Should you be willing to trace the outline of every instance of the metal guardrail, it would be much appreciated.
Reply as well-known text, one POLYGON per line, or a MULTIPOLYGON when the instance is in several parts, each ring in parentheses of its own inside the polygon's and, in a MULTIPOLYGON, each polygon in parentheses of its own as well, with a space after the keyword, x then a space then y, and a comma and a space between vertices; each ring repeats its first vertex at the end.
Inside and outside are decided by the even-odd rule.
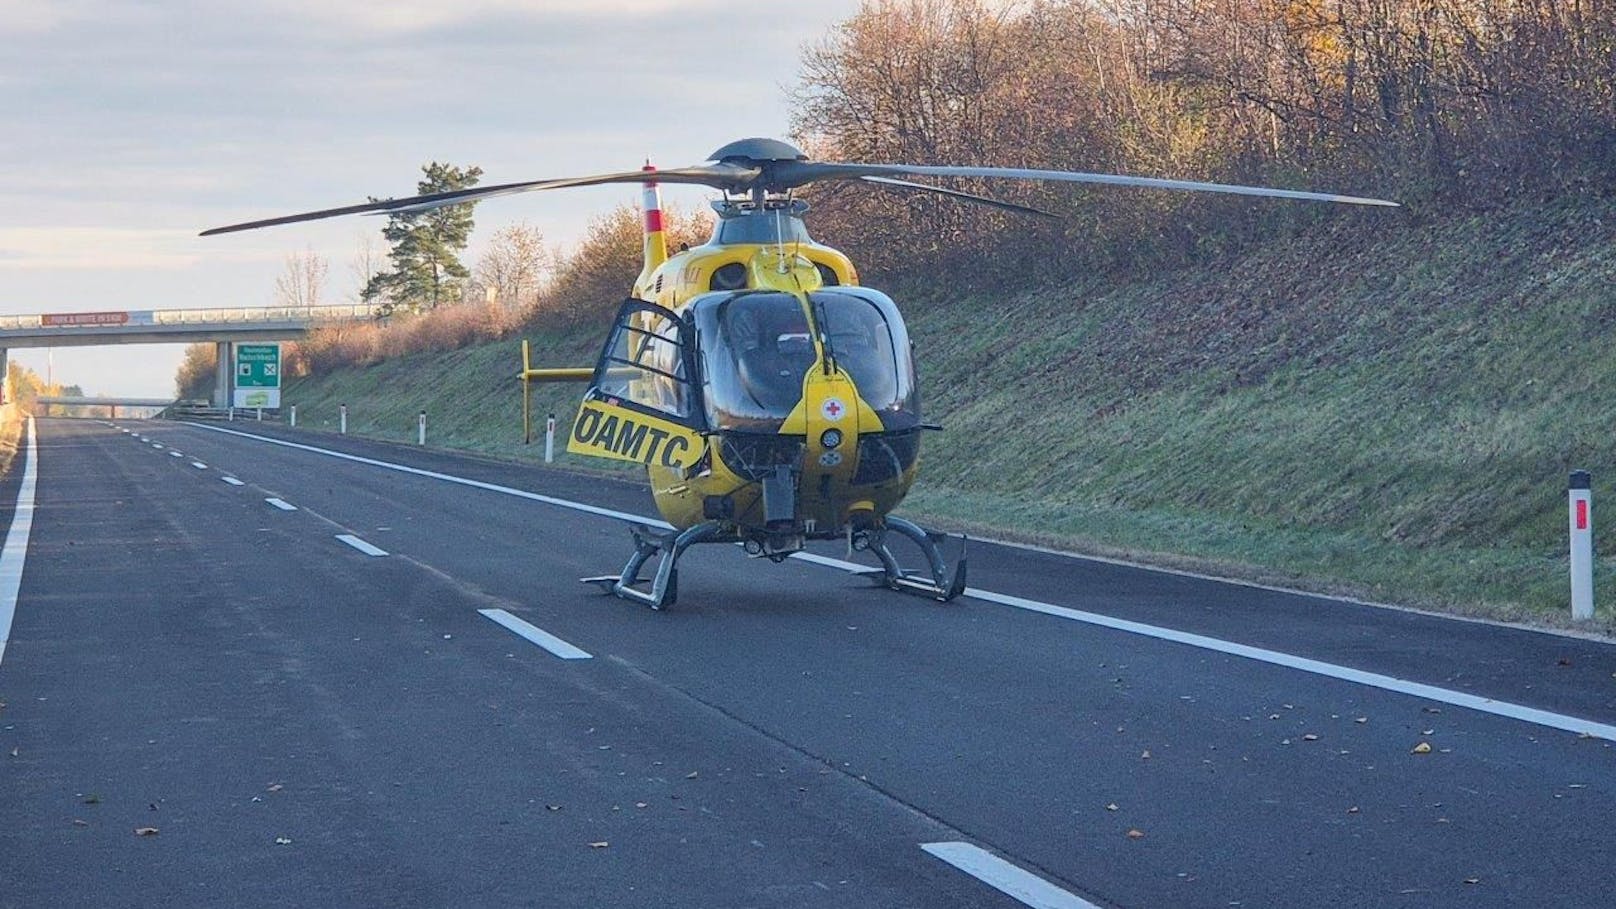
POLYGON ((248 422, 282 422, 284 418, 281 409, 262 409, 260 420, 258 408, 220 408, 207 404, 194 402, 180 401, 166 408, 157 415, 158 419, 179 420, 225 421, 248 422))
POLYGON ((111 326, 205 325, 243 323, 348 321, 373 318, 376 310, 370 304, 340 304, 308 307, 247 307, 126 311, 101 313, 0 315, 0 331, 25 329, 56 328, 70 331, 76 328, 105 328, 111 326), (106 321, 68 321, 73 316, 107 316, 106 321))

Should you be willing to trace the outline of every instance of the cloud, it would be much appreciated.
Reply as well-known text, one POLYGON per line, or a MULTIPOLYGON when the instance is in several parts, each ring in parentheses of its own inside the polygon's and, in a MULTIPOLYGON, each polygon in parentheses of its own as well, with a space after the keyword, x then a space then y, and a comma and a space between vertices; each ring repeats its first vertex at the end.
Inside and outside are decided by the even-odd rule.
POLYGON ((357 32, 419 32, 494 18, 539 23, 564 18, 586 18, 594 20, 669 15, 684 17, 701 14, 726 5, 719 0, 547 0, 539 4, 531 0, 460 0, 452 4, 437 0, 389 0, 383 3, 340 3, 327 0, 270 0, 266 5, 296 18, 338 26, 357 32))
POLYGON ((186 231, 96 227, 52 227, 48 228, 0 228, 0 270, 27 269, 175 269, 192 267, 199 259, 194 235, 186 231))

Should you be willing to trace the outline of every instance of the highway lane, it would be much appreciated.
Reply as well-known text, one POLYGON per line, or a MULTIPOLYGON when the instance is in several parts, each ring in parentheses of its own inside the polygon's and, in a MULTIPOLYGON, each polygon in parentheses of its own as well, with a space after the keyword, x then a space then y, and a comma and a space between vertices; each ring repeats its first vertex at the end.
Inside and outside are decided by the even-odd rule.
MULTIPOLYGON (((198 508, 223 521, 235 499, 271 514, 261 499, 274 495, 300 508, 268 551, 310 580, 304 607, 264 626, 319 671, 338 673, 349 627, 329 628, 333 592, 375 615, 470 623, 474 640, 506 641, 474 611, 495 604, 596 655, 587 672, 617 673, 624 687, 579 695, 579 723, 615 705, 666 720, 653 737, 631 736, 641 746, 684 730, 694 754, 729 765, 738 746, 781 749, 867 811, 862 822, 833 810, 797 821, 820 849, 852 848, 848 869, 886 868, 885 885, 827 898, 826 904, 988 902, 993 893, 917 851, 925 837, 962 839, 986 846, 1095 902, 1124 905, 1505 904, 1530 898, 1597 903, 1609 876, 1588 859, 1611 851, 1609 743, 1243 659, 974 601, 946 607, 862 587, 843 573, 812 565, 751 563, 727 546, 695 551, 683 573, 681 606, 660 615, 597 595, 574 578, 615 570, 626 553, 626 532, 616 522, 503 495, 197 428, 133 423, 168 447, 160 451, 93 424, 45 424, 45 464, 102 450, 113 464, 139 463, 162 475, 142 492, 172 499, 174 527, 196 525, 198 508), (359 553, 338 553, 322 536, 347 530, 392 553, 347 573, 359 553), (389 587, 374 576, 380 564, 399 573, 389 587), (243 479, 240 490, 218 482, 219 470, 243 479), (1429 756, 1408 753, 1421 740, 1434 745, 1429 756), (881 830, 851 844, 871 819, 881 830)), ((973 549, 973 580, 984 588, 1206 633, 1610 721, 1612 649, 1600 644, 1297 597, 981 545, 973 549)), ((634 486, 326 436, 294 435, 295 440, 645 514, 649 498, 634 486)), ((431 644, 431 637, 375 640, 377 664, 337 686, 308 719, 312 729, 362 728, 399 672, 383 654, 431 644)), ((718 826, 788 822, 763 793, 730 792, 732 810, 718 826)), ((708 902, 739 905, 811 902, 806 891, 773 899, 753 881, 708 891, 708 902)), ((435 690, 448 702, 487 669, 472 652, 456 652, 435 690)), ((575 678, 574 666, 539 654, 522 662, 560 676, 501 678, 519 689, 575 678)), ((756 867, 800 883, 792 864, 766 848, 756 867)), ((0 676, 3 692, 29 645, 17 634, 0 676)), ((204 590, 263 580, 236 571, 207 579, 204 590)), ((218 528, 203 523, 185 550, 206 549, 218 528)), ((494 748, 481 762, 497 774, 514 752, 494 748)), ((661 865, 651 861, 629 873, 653 882, 661 865)), ((27 575, 18 626, 31 611, 27 575)), ((41 499, 40 528, 54 508, 41 499)))
POLYGON ((4 757, 0 781, 0 905, 746 905, 976 905, 978 885, 917 852, 914 843, 951 837, 942 827, 616 661, 557 661, 478 615, 497 603, 401 559, 366 557, 333 541, 333 526, 309 513, 271 509, 256 492, 94 424, 42 420, 38 520, 10 649, 0 670, 4 757))

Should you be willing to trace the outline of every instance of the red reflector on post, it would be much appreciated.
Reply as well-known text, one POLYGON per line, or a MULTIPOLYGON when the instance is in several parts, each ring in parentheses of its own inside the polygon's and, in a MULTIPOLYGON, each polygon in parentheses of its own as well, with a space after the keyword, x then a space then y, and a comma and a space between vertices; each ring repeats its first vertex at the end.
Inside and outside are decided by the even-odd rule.
POLYGON ((1576 514, 1575 521, 1577 530, 1586 530, 1589 528, 1588 519, 1588 500, 1576 500, 1576 514))

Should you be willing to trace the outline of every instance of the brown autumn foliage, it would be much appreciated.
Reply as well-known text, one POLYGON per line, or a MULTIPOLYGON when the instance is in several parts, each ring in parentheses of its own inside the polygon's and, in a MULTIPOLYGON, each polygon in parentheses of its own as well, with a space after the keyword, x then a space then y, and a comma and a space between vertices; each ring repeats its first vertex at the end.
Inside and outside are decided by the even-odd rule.
POLYGON ((217 355, 216 345, 212 343, 195 343, 185 347, 182 361, 176 373, 176 396, 181 399, 198 400, 211 398, 215 383, 217 355))
POLYGON ((415 353, 453 350, 507 336, 519 325, 525 314, 496 304, 466 302, 443 306, 417 314, 400 314, 370 322, 340 324, 315 330, 305 340, 286 345, 283 354, 285 374, 291 378, 347 367, 368 365, 384 360, 415 353))
MULTIPOLYGON (((812 155, 833 159, 1042 167, 1326 189, 1436 204, 1486 207, 1508 194, 1526 191, 1603 190, 1616 166, 1616 4, 1599 0, 1051 0, 1011 4, 961 0, 872 0, 804 55, 794 129, 812 155)), ((902 273, 917 266, 1014 281, 1058 276, 1079 268, 1135 266, 1190 258, 1242 242, 1241 232, 1318 219, 1324 209, 1197 194, 964 180, 959 188, 1053 209, 1064 221, 1049 224, 924 196, 864 188, 816 186, 819 231, 877 272, 902 273)))
MULTIPOLYGON (((525 327, 563 328, 583 324, 603 324, 627 294, 642 265, 643 239, 639 210, 625 204, 594 220, 576 250, 561 259, 551 284, 540 289, 533 304, 519 308, 472 302, 447 305, 418 314, 397 314, 372 322, 337 325, 317 330, 304 340, 286 345, 283 350, 284 369, 288 378, 372 363, 413 353, 451 350, 506 337, 525 327)), ((711 220, 702 214, 672 208, 664 209, 664 222, 671 253, 682 245, 704 242, 710 232, 711 220)), ((210 348, 197 353, 206 363, 193 366, 189 349, 178 380, 183 394, 194 371, 200 369, 202 397, 211 386, 213 356, 210 348)))
MULTIPOLYGON (((835 160, 998 165, 1122 173, 1327 190, 1394 198, 1420 208, 1485 208, 1520 192, 1607 192, 1616 166, 1616 3, 1604 0, 872 0, 804 53, 794 119, 795 138, 814 157, 835 160)), ((1016 288, 1092 269, 1150 269, 1225 252, 1272 232, 1366 213, 1235 197, 1112 188, 966 180, 957 188, 1056 211, 1060 221, 1036 220, 932 196, 827 182, 810 188, 815 233, 849 253, 874 278, 922 276, 937 287, 972 281, 1016 288)), ((290 375, 497 338, 523 327, 567 327, 604 322, 640 269, 640 215, 626 204, 597 219, 531 308, 517 313, 461 303, 424 316, 322 330, 287 354, 290 375)), ((666 212, 671 247, 704 240, 710 220, 704 213, 666 212)))
MULTIPOLYGON (((551 286, 543 293, 531 320, 535 326, 569 326, 586 323, 604 323, 627 295, 643 264, 643 234, 641 216, 636 206, 622 205, 592 221, 581 243, 560 263, 551 286)), ((712 218, 704 212, 691 212, 675 207, 664 207, 664 227, 670 255, 682 246, 704 243, 711 233, 712 218)))

